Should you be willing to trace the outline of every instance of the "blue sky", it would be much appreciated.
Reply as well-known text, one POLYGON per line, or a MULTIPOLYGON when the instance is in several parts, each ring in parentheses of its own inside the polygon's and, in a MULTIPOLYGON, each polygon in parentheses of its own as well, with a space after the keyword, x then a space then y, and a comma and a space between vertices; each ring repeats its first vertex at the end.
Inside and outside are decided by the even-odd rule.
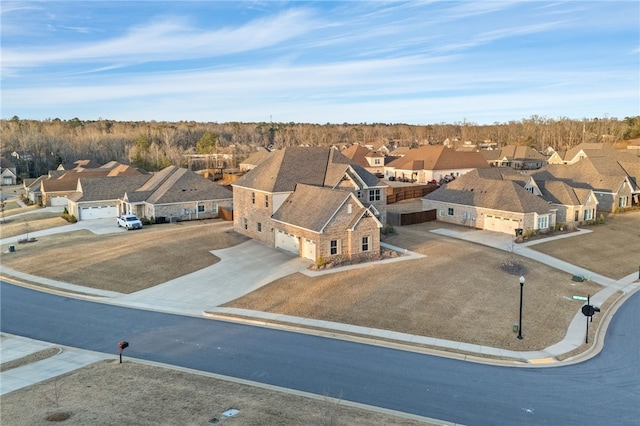
POLYGON ((1 2, 1 82, 2 118, 49 119, 86 119, 228 122, 381 123, 425 124, 467 122, 483 124, 518 120, 532 116, 582 118, 640 116, 640 1, 491 2, 307 1, 280 2, 162 1, 87 1, 1 2))

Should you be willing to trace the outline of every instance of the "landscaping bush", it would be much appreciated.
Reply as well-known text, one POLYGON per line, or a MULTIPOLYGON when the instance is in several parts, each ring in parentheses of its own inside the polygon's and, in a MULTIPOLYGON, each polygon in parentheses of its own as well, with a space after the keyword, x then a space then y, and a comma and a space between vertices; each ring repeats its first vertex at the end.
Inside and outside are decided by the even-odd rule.
POLYGON ((75 223, 77 222, 77 218, 73 215, 69 214, 69 213, 66 207, 65 207, 63 212, 61 216, 63 219, 70 223, 75 223))

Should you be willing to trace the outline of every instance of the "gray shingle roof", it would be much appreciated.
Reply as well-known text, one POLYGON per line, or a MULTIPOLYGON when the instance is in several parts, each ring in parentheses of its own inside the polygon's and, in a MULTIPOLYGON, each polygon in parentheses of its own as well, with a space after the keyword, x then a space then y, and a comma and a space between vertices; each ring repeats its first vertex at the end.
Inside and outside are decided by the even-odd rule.
POLYGON ((610 192, 617 192, 623 181, 627 178, 627 174, 616 160, 608 156, 585 158, 573 164, 554 164, 545 166, 531 175, 537 180, 560 180, 574 187, 591 189, 595 191, 610 192))
POLYGON ((136 176, 121 176, 107 177, 85 178, 80 178, 80 184, 82 191, 82 195, 76 200, 82 202, 109 200, 116 200, 124 196, 126 192, 131 191, 143 184, 151 176, 147 175, 140 175, 136 176))
POLYGON ((173 166, 169 166, 159 172, 132 193, 127 193, 130 201, 132 201, 140 196, 146 196, 148 197, 137 201, 145 201, 151 204, 163 204, 178 203, 214 200, 228 200, 233 198, 231 191, 224 187, 216 183, 205 178, 190 170, 173 166))
POLYGON ((454 204, 465 205, 521 213, 528 213, 535 212, 539 214, 549 213, 553 208, 545 201, 525 189, 516 182, 509 180, 483 179, 472 173, 468 173, 445 185, 422 198, 454 204))

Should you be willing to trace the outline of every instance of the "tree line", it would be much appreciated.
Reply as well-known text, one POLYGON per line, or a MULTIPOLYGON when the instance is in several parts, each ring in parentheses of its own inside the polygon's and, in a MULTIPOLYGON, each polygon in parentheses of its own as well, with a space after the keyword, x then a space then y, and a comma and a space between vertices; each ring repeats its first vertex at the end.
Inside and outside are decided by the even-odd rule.
POLYGON ((170 165, 186 166, 186 154, 234 153, 236 164, 260 147, 275 149, 298 145, 325 146, 382 141, 392 146, 417 146, 425 144, 440 144, 447 140, 481 142, 493 142, 500 146, 511 144, 528 145, 540 151, 550 147, 556 150, 565 150, 583 142, 612 142, 640 137, 640 116, 619 119, 607 117, 577 120, 564 117, 553 119, 535 116, 517 121, 484 125, 467 122, 445 123, 422 125, 372 123, 344 124, 326 124, 269 122, 249 123, 238 122, 208 123, 190 121, 170 122, 133 122, 102 119, 90 120, 71 119, 29 120, 15 116, 9 120, 0 120, 0 137, 2 141, 2 155, 17 165, 19 177, 32 178, 45 174, 62 163, 69 163, 79 159, 91 159, 102 164, 113 161, 134 165, 149 171, 155 171, 170 165))

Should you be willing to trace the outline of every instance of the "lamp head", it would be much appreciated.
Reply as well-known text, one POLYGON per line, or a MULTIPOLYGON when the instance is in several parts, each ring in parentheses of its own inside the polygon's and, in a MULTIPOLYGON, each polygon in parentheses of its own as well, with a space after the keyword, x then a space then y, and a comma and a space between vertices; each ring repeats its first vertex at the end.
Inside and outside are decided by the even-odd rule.
POLYGON ((520 276, 519 281, 519 282, 522 286, 523 284, 524 286, 525 280, 524 276, 520 276))

